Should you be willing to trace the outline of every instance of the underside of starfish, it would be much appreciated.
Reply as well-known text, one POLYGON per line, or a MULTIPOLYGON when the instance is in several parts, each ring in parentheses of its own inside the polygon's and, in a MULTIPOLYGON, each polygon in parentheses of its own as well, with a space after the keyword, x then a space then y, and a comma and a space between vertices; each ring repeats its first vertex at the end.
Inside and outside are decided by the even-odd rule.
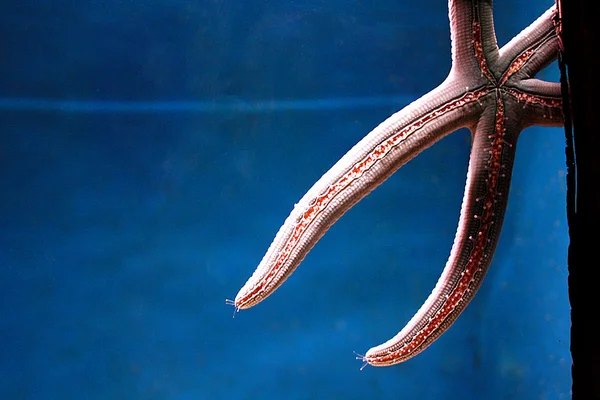
POLYGON ((238 293, 233 303, 238 311, 254 306, 270 295, 289 277, 320 238, 344 213, 415 156, 445 136, 465 126, 472 132, 472 147, 458 228, 449 259, 437 284, 421 308, 398 334, 386 342, 369 350, 362 359, 375 367, 400 363, 420 353, 448 329, 469 303, 479 288, 492 260, 499 237, 507 204, 517 140, 521 130, 533 125, 559 126, 563 124, 562 104, 559 84, 534 79, 534 75, 555 59, 559 50, 559 40, 556 33, 556 9, 550 9, 502 48, 498 48, 493 24, 491 0, 450 0, 449 7, 452 48, 452 68, 446 80, 438 87, 390 117, 374 129, 337 162, 300 200, 284 223, 255 272, 238 293))

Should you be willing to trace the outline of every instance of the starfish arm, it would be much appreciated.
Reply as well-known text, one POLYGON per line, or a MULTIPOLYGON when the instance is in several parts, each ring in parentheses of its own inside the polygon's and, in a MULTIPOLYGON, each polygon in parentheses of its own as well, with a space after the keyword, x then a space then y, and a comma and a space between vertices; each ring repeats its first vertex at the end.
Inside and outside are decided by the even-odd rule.
POLYGON ((498 56, 498 48, 493 26, 492 5, 491 0, 483 1, 459 0, 449 0, 449 12, 452 54, 452 67, 451 76, 473 77, 481 75, 483 81, 489 71, 480 71, 481 58, 485 52, 489 62, 493 62, 498 56), (474 36, 479 38, 473 41, 474 36))
POLYGON ((559 127, 564 125, 564 116, 562 110, 562 99, 560 91, 560 84, 536 79, 527 79, 522 81, 515 87, 506 89, 506 94, 511 97, 515 104, 514 111, 515 117, 510 120, 514 121, 518 121, 522 129, 535 125, 559 127))
POLYGON ((554 6, 549 9, 536 20, 501 48, 499 52, 498 69, 504 71, 505 79, 511 77, 515 80, 530 78, 550 63, 555 60, 559 50, 559 41, 556 32, 554 21, 557 12, 554 6))
POLYGON ((314 185, 296 205, 280 229, 256 270, 236 296, 234 303, 237 309, 248 308, 260 302, 272 293, 287 279, 330 226, 350 208, 384 181, 399 168, 422 151, 446 135, 463 126, 481 109, 480 98, 486 93, 482 91, 465 92, 457 82, 447 80, 437 88, 390 117, 372 131, 356 145, 321 178, 314 185))
POLYGON ((490 265, 498 240, 507 203, 516 142, 521 127, 504 125, 505 109, 503 100, 492 93, 484 99, 487 103, 496 102, 495 106, 488 106, 473 130, 473 140, 466 185, 457 232, 449 259, 436 286, 421 308, 402 330, 390 340, 369 350, 363 360, 374 366, 387 366, 402 362, 418 354, 431 344, 448 329, 469 303, 479 288, 490 265))

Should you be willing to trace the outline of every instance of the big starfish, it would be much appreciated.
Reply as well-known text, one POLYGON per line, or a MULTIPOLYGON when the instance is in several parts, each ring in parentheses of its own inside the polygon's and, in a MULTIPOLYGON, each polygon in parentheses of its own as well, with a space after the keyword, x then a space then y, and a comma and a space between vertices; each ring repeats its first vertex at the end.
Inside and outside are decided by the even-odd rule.
POLYGON ((492 0, 449 0, 449 12, 452 48, 452 68, 446 80, 438 87, 393 115, 374 129, 337 162, 306 194, 292 210, 254 273, 237 295, 233 303, 237 310, 252 307, 273 293, 292 273, 319 239, 345 212, 415 156, 448 134, 465 126, 472 132, 472 147, 458 228, 449 259, 437 284, 423 305, 401 331, 390 340, 369 350, 361 359, 372 366, 387 366, 402 362, 420 353, 448 329, 469 303, 479 288, 492 260, 506 210, 517 139, 522 129, 533 125, 562 126, 563 120, 560 84, 535 80, 534 75, 556 58, 560 45, 556 27, 556 9, 552 7, 500 50, 497 45, 492 14, 492 0))

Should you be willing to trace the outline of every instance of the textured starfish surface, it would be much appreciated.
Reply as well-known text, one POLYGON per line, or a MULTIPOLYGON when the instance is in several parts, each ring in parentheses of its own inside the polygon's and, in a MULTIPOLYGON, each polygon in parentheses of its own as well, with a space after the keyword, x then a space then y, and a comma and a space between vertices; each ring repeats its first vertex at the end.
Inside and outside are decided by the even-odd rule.
POLYGON ((559 50, 555 24, 556 12, 554 6, 502 48, 498 49, 493 22, 491 0, 450 0, 449 7, 452 47, 452 68, 446 80, 435 89, 391 116, 368 134, 334 165, 302 198, 285 221, 256 270, 231 303, 239 310, 254 306, 272 293, 287 279, 329 227, 350 208, 416 155, 445 136, 465 126, 472 132, 472 146, 464 195, 457 232, 450 256, 435 288, 415 315, 398 334, 386 342, 369 350, 361 359, 367 363, 376 366, 386 366, 402 362, 420 353, 448 329, 469 303, 481 285, 495 251, 508 201, 510 182, 518 136, 524 128, 534 125, 559 126, 563 124, 562 104, 559 84, 534 79, 534 75, 555 59, 559 50))

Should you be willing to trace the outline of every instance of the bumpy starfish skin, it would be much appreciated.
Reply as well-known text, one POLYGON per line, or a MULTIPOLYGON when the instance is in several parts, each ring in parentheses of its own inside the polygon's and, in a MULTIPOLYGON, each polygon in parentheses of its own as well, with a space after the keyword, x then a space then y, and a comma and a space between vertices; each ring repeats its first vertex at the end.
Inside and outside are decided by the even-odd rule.
POLYGON ((422 351, 447 330, 465 308, 479 288, 491 262, 498 240, 507 204, 517 138, 524 128, 534 125, 559 126, 563 124, 562 107, 559 84, 541 81, 532 77, 556 58, 559 47, 555 26, 556 10, 552 8, 502 48, 498 49, 493 24, 491 0, 450 0, 449 5, 452 46, 452 67, 448 77, 440 86, 388 118, 358 143, 319 180, 296 205, 283 225, 254 273, 237 295, 234 302, 236 309, 245 309, 257 304, 272 293, 287 279, 330 226, 350 208, 412 158, 448 134, 462 127, 467 127, 472 133, 472 147, 458 229, 449 259, 437 284, 423 305, 402 330, 390 340, 369 350, 362 359, 371 365, 380 366, 392 365, 409 359, 422 351))

